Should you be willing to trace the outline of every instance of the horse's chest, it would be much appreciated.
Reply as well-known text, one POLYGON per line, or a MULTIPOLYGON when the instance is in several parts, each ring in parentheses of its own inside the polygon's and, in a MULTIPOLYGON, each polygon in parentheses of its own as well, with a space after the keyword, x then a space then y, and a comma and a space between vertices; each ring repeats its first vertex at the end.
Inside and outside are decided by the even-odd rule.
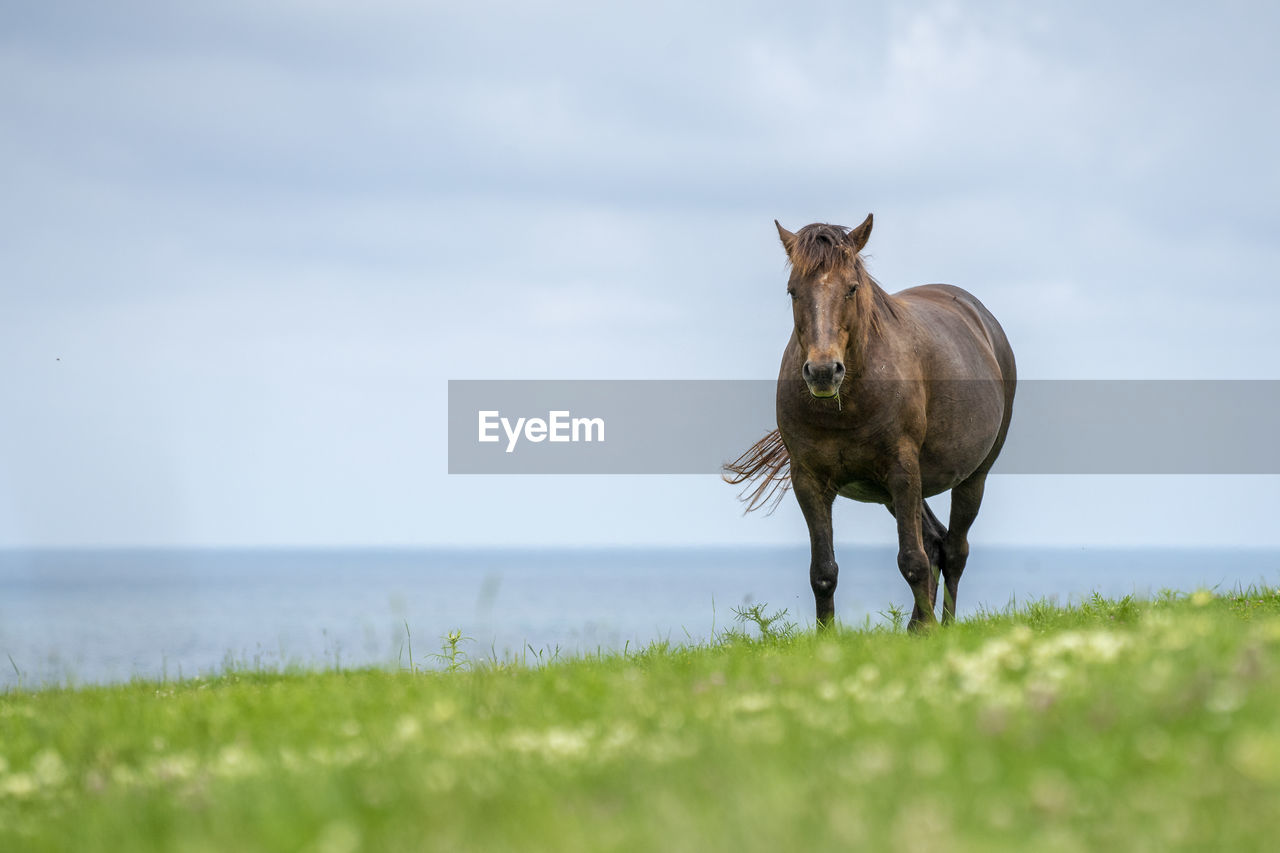
POLYGON ((793 436, 790 443, 794 455, 822 481, 831 483, 841 496, 862 502, 887 503, 890 499, 886 484, 887 469, 891 467, 892 451, 875 435, 860 434, 856 431, 837 431, 817 437, 809 436, 793 436))

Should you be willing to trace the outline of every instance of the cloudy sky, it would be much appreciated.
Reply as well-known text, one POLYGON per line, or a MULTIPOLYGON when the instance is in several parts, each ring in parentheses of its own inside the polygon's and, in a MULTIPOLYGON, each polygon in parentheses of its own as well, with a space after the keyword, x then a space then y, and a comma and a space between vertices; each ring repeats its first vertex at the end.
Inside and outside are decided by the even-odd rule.
MULTIPOLYGON (((889 290, 946 280, 974 291, 1004 322, 1025 378, 1279 378, 1280 161, 1274 155, 1280 112, 1279 14, 1271 3, 1216 4, 1211 13, 1155 2, 821 4, 546 3, 122 2, 113 4, 50 2, 7 10, 0 48, 0 545, 430 545, 799 542, 804 526, 791 502, 770 518, 742 517, 731 488, 712 477, 450 477, 446 472, 446 380, 488 378, 771 378, 790 328, 783 259, 771 221, 855 223, 874 210, 870 269, 889 290)), ((974 539, 1018 543, 1279 544, 1280 477, 1004 477, 993 479, 974 539)), ((893 522, 881 508, 841 506, 837 534, 844 541, 891 542, 893 522)))

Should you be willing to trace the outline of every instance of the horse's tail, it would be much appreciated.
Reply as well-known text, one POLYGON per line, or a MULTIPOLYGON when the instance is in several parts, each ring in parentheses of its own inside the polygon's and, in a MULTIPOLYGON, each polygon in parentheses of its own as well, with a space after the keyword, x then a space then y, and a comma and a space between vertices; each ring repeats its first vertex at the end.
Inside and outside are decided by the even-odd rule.
POLYGON ((738 497, 747 504, 745 512, 749 512, 768 505, 767 513, 772 513, 791 486, 789 454, 778 430, 774 429, 753 445, 734 461, 723 466, 722 478, 729 484, 746 484, 738 497))

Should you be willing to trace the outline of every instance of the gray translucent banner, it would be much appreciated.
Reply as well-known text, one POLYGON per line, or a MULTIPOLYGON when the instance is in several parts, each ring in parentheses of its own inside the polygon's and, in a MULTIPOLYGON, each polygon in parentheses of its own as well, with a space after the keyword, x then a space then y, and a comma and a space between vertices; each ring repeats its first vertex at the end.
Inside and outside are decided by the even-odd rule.
MULTIPOLYGON (((449 381, 449 474, 714 474, 777 424, 774 409, 776 381, 578 380, 533 381, 449 381)), ((993 474, 1280 474, 1280 380, 1025 380, 1018 384, 1009 436, 993 474)))

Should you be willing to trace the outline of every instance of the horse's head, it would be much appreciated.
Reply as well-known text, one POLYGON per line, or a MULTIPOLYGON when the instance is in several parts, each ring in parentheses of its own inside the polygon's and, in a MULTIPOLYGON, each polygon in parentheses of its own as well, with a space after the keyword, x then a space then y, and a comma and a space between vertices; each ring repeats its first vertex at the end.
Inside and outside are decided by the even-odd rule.
POLYGON ((861 225, 847 232, 845 227, 819 223, 805 226, 797 233, 789 232, 774 220, 791 265, 787 290, 792 300, 796 335, 805 358, 801 374, 814 397, 835 397, 846 373, 846 363, 852 355, 849 350, 862 314, 871 311, 871 282, 858 254, 865 245, 872 230, 873 217, 869 214, 861 225))

